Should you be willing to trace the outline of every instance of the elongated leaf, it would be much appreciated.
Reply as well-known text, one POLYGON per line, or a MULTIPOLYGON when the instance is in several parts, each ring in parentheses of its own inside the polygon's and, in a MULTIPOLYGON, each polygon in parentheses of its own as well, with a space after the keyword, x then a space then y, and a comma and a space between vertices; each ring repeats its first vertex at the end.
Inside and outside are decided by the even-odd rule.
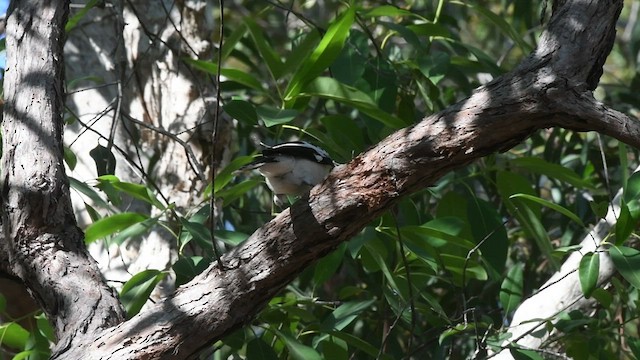
POLYGON ((220 173, 216 175, 215 182, 214 193, 217 194, 221 190, 225 188, 233 178, 237 170, 243 166, 251 162, 255 158, 252 156, 241 156, 237 157, 226 166, 220 173))
POLYGON ((352 346, 364 352, 372 358, 384 360, 391 360, 392 358, 388 355, 384 354, 380 357, 378 357, 379 348, 372 345, 358 337, 357 337, 346 332, 336 331, 331 331, 327 333, 331 334, 330 335, 343 340, 352 346))
POLYGON ((361 15, 365 18, 372 17, 402 17, 406 16, 411 17, 415 17, 423 19, 420 15, 407 10, 402 9, 392 5, 385 5, 381 6, 377 6, 361 15))
POLYGON ((624 200, 628 207, 630 216, 637 221, 640 217, 640 172, 635 172, 628 179, 625 187, 623 196, 624 200))
POLYGON ((379 121, 383 124, 394 129, 400 128, 407 125, 403 120, 392 115, 380 109, 376 103, 366 94, 357 89, 341 83, 333 78, 324 77, 320 77, 308 83, 309 84, 300 95, 318 97, 332 100, 352 106, 370 117, 379 121))
POLYGON ((478 198, 475 198, 468 202, 468 215, 469 223, 475 242, 480 245, 480 249, 487 266, 491 271, 492 278, 499 279, 505 268, 509 244, 506 230, 504 227, 502 218, 493 205, 478 198))
POLYGON ((541 215, 540 206, 538 203, 523 200, 516 197, 512 199, 511 196, 515 194, 526 194, 536 196, 532 186, 527 179, 520 175, 514 173, 503 171, 499 171, 496 177, 498 190, 507 208, 511 214, 517 218, 523 229, 528 236, 534 239, 540 250, 550 262, 555 269, 559 268, 558 260, 553 257, 553 247, 546 231, 540 220, 541 215))
POLYGON ((278 330, 272 329, 285 344, 289 352, 290 358, 298 360, 323 360, 321 355, 314 349, 308 346, 303 344, 295 338, 278 330))
POLYGON ((517 33, 515 29, 502 17, 492 12, 488 7, 481 5, 477 5, 470 2, 451 1, 450 3, 465 6, 475 10, 482 15, 492 23, 498 27, 504 34, 513 40, 524 53, 529 53, 532 49, 523 39, 521 35, 517 33))
POLYGON ((314 269, 313 282, 314 280, 315 284, 322 285, 326 281, 330 279, 339 269, 343 259, 346 248, 346 244, 343 243, 335 250, 329 255, 324 257, 317 262, 314 269))
POLYGON ((523 273, 524 263, 518 263, 509 269, 507 275, 501 284, 500 295, 500 300, 505 314, 508 314, 515 310, 521 302, 523 294, 523 273))
POLYGON ((267 127, 284 124, 288 123, 295 119, 295 117, 299 115, 299 111, 292 109, 279 109, 265 106, 261 106, 256 109, 257 113, 264 124, 267 127))
POLYGON ((284 69, 284 65, 277 54, 264 37, 264 32, 251 17, 246 17, 244 21, 255 44, 262 59, 267 66, 274 79, 277 80, 282 76, 284 69))
POLYGON ((124 212, 126 213, 115 214, 97 221, 90 225, 85 232, 85 243, 88 244, 96 240, 113 234, 149 218, 146 216, 138 213, 124 212))
POLYGON ((581 288, 586 298, 590 298, 597 285, 597 279, 598 281, 600 259, 599 255, 592 252, 589 252, 583 256, 580 262, 579 269, 579 276, 581 288))
POLYGON ((285 103, 290 105, 300 92, 308 83, 327 69, 340 53, 349 34, 349 30, 354 21, 355 15, 355 11, 354 7, 349 7, 345 13, 338 19, 332 23, 318 45, 309 56, 308 58, 303 61, 300 67, 293 76, 285 92, 284 99, 285 103))
POLYGON ((510 196, 511 199, 518 198, 523 199, 534 202, 549 208, 558 212, 564 215, 584 228, 583 222, 579 219, 577 215, 565 208, 559 205, 543 199, 539 198, 539 197, 526 194, 514 194, 510 196))
POLYGON ((132 225, 120 231, 117 235, 112 238, 112 242, 119 245, 128 239, 129 239, 148 233, 154 225, 158 224, 159 217, 153 217, 132 225))
POLYGON ((101 185, 109 184, 114 188, 123 192, 135 198, 146 202, 160 209, 164 210, 166 207, 160 202, 149 188, 144 185, 120 181, 115 175, 104 175, 97 178, 101 185))
POLYGON ((247 343, 246 350, 246 358, 249 359, 274 360, 279 360, 277 354, 272 347, 261 338, 255 338, 247 343))
POLYGON ((30 336, 30 333, 20 325, 18 323, 11 322, 3 324, 0 324, 0 344, 10 347, 14 349, 25 349, 30 336))
MULTIPOLYGON (((219 69, 221 75, 224 81, 232 81, 242 85, 248 88, 256 90, 260 92, 264 92, 264 89, 260 81, 257 80, 254 76, 247 72, 241 70, 223 67, 219 69)), ((198 60, 185 57, 182 60, 197 69, 205 72, 211 75, 217 75, 218 71, 218 64, 210 61, 198 60)))
POLYGON ((615 233, 616 237, 615 244, 618 245, 622 245, 629 237, 635 228, 635 222, 631 215, 627 204, 623 202, 620 207, 620 214, 617 221, 615 225, 615 233))
POLYGON ((64 160, 70 170, 74 170, 77 164, 77 158, 75 154, 69 147, 65 146, 64 145, 63 150, 64 160))
POLYGON ((182 252, 183 248, 193 238, 201 248, 206 250, 208 255, 213 255, 213 239, 210 230, 203 224, 185 219, 186 218, 180 218, 181 223, 183 227, 183 231, 186 231, 190 236, 183 240, 182 237, 179 251, 182 252))
POLYGON ((110 209, 111 207, 93 188, 78 180, 72 177, 69 177, 70 187, 75 190, 83 194, 91 199, 94 205, 96 205, 105 209, 110 209))
POLYGON ((200 256, 193 256, 191 257, 182 257, 175 262, 172 267, 176 276, 175 285, 177 287, 190 281, 196 276, 206 269, 210 263, 204 258, 200 256))
POLYGON ((69 18, 65 26, 65 32, 69 32, 81 21, 83 17, 85 17, 88 12, 100 2, 100 0, 90 0, 84 5, 85 6, 69 18))
POLYGON ((540 158, 532 157, 524 157, 511 160, 512 165, 537 174, 542 174, 555 179, 565 182, 574 186, 577 188, 586 188, 593 189, 594 185, 588 179, 583 179, 573 171, 560 165, 548 162, 540 158))
POLYGON ((143 305, 147 302, 148 298, 155 287, 168 274, 158 270, 148 269, 150 270, 145 270, 135 275, 123 285, 120 297, 127 313, 127 318, 130 318, 139 312, 143 305))
POLYGON ((609 249, 609 253, 616 268, 625 279, 633 286, 638 289, 640 289, 640 251, 632 248, 621 246, 613 246, 609 249))
POLYGON ((328 331, 335 330, 339 331, 343 329, 356 319, 358 315, 373 305, 376 300, 371 299, 371 300, 347 302, 341 305, 332 312, 323 322, 321 326, 324 329, 328 331))
POLYGON ((544 358, 537 352, 533 350, 522 349, 516 348, 510 348, 509 350, 511 355, 512 355, 514 360, 544 360, 544 358))
POLYGON ((249 125, 253 125, 257 124, 258 120, 258 116, 255 107, 250 103, 246 101, 242 100, 231 100, 223 106, 224 111, 230 116, 244 124, 249 125))

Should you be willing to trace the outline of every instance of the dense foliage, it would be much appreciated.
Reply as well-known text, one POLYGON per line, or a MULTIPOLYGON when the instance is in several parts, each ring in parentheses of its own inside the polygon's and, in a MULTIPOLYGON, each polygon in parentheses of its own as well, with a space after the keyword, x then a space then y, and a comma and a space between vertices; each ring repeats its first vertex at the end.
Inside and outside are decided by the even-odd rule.
MULTIPOLYGON (((252 323, 213 345, 207 354, 216 359, 317 359, 482 358, 508 338, 510 316, 524 298, 533 293, 557 268, 605 211, 617 189, 625 187, 626 217, 608 240, 614 251, 635 254, 640 178, 629 173, 638 160, 638 152, 597 133, 580 133, 553 128, 533 136, 511 150, 489 156, 447 176, 410 197, 305 272, 276 297, 252 323)), ((206 194, 221 202, 223 211, 215 233, 217 249, 231 249, 271 217, 271 195, 259 175, 235 172, 260 149, 260 142, 271 144, 298 138, 323 146, 336 161, 344 163, 394 131, 410 125, 467 97, 475 88, 514 68, 534 47, 549 9, 538 1, 415 1, 387 3, 371 1, 251 2, 229 4, 224 19, 221 96, 224 112, 235 119, 236 159, 223 168, 206 194)), ((97 187, 72 181, 72 186, 95 201, 87 210, 95 221, 86 231, 87 241, 122 242, 160 224, 173 232, 180 256, 170 269, 152 269, 133 275, 120 292, 130 317, 140 310, 154 286, 171 271, 175 272, 177 285, 184 284, 216 258, 208 226, 209 202, 181 214, 163 202, 150 186, 127 183, 105 174, 97 187), (121 194, 132 196, 162 210, 158 216, 115 211, 121 194)), ((616 263, 622 275, 605 288, 594 288, 598 265, 591 253, 585 255, 584 290, 599 301, 591 313, 561 313, 547 323, 558 330, 546 354, 563 353, 576 358, 640 358, 638 293, 639 275, 636 264, 616 263)), ((640 29, 626 7, 621 18, 616 45, 607 63, 596 95, 605 102, 633 115, 638 113, 640 84, 637 76, 640 29)), ((35 349, 51 331, 28 331, 13 323, 0 326, 0 341, 12 348, 35 349)), ((196 70, 215 77, 219 67, 215 59, 185 60, 196 70)), ((523 358, 541 359, 544 354, 512 349, 523 358)), ((41 329, 47 329, 46 321, 37 321, 41 329)), ((211 8, 215 18, 220 9, 211 8)))

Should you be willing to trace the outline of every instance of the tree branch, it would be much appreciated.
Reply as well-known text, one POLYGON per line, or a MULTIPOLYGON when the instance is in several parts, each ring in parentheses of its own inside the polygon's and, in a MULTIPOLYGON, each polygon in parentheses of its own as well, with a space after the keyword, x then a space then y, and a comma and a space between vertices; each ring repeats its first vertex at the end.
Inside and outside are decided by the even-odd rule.
POLYGON ((593 101, 590 91, 599 77, 603 60, 611 49, 612 34, 623 0, 597 1, 576 0, 567 2, 555 11, 537 49, 514 71, 476 90, 472 96, 441 112, 430 116, 414 126, 398 131, 347 164, 337 167, 322 184, 312 189, 309 198, 296 203, 259 229, 243 244, 223 256, 227 269, 221 270, 214 264, 191 282, 178 289, 174 295, 101 335, 97 341, 65 353, 67 359, 120 359, 172 357, 176 359, 192 357, 197 350, 249 322, 266 303, 306 267, 358 233, 363 227, 386 211, 402 197, 430 185, 450 171, 491 153, 508 150, 540 129, 557 126, 583 131, 595 130, 615 137, 640 149, 640 123, 593 101))

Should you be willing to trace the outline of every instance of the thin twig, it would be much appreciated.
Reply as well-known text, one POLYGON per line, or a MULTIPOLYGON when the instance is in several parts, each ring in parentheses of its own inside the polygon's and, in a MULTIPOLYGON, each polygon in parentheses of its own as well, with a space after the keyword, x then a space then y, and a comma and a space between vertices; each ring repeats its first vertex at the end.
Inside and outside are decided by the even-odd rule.
POLYGON ((225 269, 219 252, 217 247, 215 235, 216 222, 215 219, 215 185, 217 165, 216 150, 218 143, 218 131, 221 97, 221 84, 220 80, 221 76, 222 52, 224 32, 224 0, 219 0, 219 9, 220 13, 219 20, 220 24, 219 29, 218 56, 216 75, 216 101, 214 113, 214 120, 212 134, 211 174, 212 179, 211 182, 210 209, 210 230, 212 237, 212 243, 214 254, 217 259, 219 270, 224 271, 225 269))

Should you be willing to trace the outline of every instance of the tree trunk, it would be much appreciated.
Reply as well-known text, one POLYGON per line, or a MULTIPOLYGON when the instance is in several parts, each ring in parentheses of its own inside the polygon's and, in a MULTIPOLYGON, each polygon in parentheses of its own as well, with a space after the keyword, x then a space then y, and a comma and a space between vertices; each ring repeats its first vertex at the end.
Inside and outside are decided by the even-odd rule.
POLYGON ((68 2, 61 0, 44 4, 40 1, 22 0, 12 2, 8 12, 7 37, 8 56, 5 77, 5 108, 3 124, 2 191, 2 219, 4 240, 2 244, 8 262, 2 268, 21 279, 47 315, 55 330, 58 341, 56 347, 59 351, 79 346, 84 335, 94 333, 123 321, 123 311, 113 290, 105 284, 95 262, 88 254, 84 246, 82 233, 76 225, 69 197, 69 187, 62 159, 63 65, 62 47, 64 40, 64 26, 68 12, 68 2))

